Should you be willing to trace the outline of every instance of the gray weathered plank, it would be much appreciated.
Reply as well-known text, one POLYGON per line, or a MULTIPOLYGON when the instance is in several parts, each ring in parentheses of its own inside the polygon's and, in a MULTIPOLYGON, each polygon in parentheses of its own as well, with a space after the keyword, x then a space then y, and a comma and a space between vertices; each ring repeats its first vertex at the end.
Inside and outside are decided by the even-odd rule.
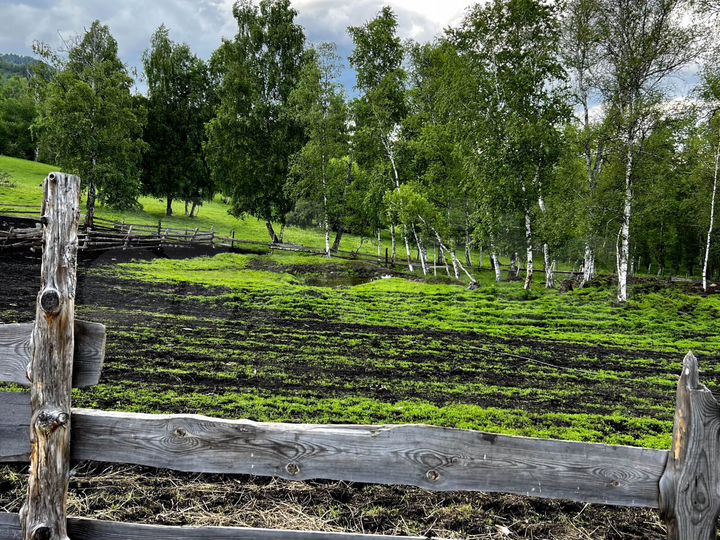
MULTIPOLYGON (((419 537, 363 534, 336 532, 323 532, 235 527, 213 527, 167 526, 123 523, 79 518, 68 518, 68 533, 73 540, 208 540, 216 539, 221 540, 426 540, 428 537, 419 537)), ((0 540, 17 540, 21 538, 17 514, 0 513, 0 540)))
POLYGON ((29 436, 29 429, 31 410, 29 393, 17 393, 1 392, 0 397, 0 462, 28 462, 30 449, 29 436))
MULTIPOLYGON (((437 491, 458 490, 504 492, 532 496, 628 506, 658 507, 658 482, 665 466, 668 451, 496 435, 479 432, 419 425, 368 426, 279 424, 223 420, 192 415, 152 415, 73 409, 72 459, 134 464, 196 472, 249 474, 297 479, 329 479, 373 483, 414 485, 437 491)), ((18 455, 20 448, 10 444, 7 453, 18 455)), ((3 457, 4 443, 0 442, 0 461, 3 457)), ((0 441, 3 437, 3 425, 0 421, 0 441)), ((0 410, 3 406, 3 394, 0 394, 0 410)))
MULTIPOLYGON (((104 359, 106 338, 104 325, 97 323, 75 320, 75 339, 73 377, 73 386, 78 388, 92 386, 98 383, 104 359)), ((0 382, 9 382, 27 386, 31 385, 27 377, 27 367, 31 358, 31 336, 34 323, 0 324, 0 382)))
POLYGON ((691 352, 684 359, 683 372, 678 383, 672 447, 663 476, 660 481, 660 506, 661 514, 667 526, 668 540, 714 540, 717 536, 717 522, 720 511, 720 423, 720 406, 708 388, 699 382, 699 372, 697 360, 691 352))

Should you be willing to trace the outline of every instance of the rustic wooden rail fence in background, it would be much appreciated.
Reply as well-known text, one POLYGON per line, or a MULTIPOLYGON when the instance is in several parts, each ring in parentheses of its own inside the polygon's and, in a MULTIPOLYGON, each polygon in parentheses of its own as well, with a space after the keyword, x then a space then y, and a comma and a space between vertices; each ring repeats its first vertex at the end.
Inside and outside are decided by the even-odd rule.
MULTIPOLYGON (((259 248, 323 255, 322 251, 290 243, 274 243, 235 238, 234 231, 227 237, 219 235, 212 229, 208 231, 167 227, 159 220, 157 225, 130 223, 95 217, 92 229, 80 225, 78 232, 78 250, 85 252, 101 251, 113 249, 134 250, 140 249, 149 250, 168 248, 192 248, 203 247, 222 250, 251 250, 259 248)), ((39 219, 38 207, 26 205, 0 205, 0 223, 3 218, 23 218, 23 226, 11 226, 4 229, 0 227, 0 250, 14 248, 41 249, 43 244, 43 233, 39 219)), ((383 263, 383 257, 355 251, 337 250, 332 253, 335 258, 359 260, 375 263, 383 263)))
POLYGON ((120 523, 67 517, 65 505, 70 459, 134 464, 193 472, 265 475, 293 479, 325 479, 418 486, 431 490, 464 490, 512 493, 531 496, 616 505, 659 508, 667 527, 669 540, 714 540, 720 504, 720 406, 699 379, 697 360, 688 353, 678 385, 673 443, 671 451, 506 436, 466 430, 418 425, 361 426, 260 423, 244 420, 227 420, 191 415, 151 415, 70 408, 71 389, 98 383, 105 349, 105 329, 102 325, 74 320, 75 272, 78 245, 79 179, 54 172, 48 178, 44 208, 42 281, 34 324, 0 325, 0 380, 32 387, 30 393, 0 392, 0 462, 30 462, 29 493, 20 514, 0 513, 0 539, 65 540, 68 534, 74 539, 254 539, 364 540, 401 537, 226 527, 176 527, 120 523))

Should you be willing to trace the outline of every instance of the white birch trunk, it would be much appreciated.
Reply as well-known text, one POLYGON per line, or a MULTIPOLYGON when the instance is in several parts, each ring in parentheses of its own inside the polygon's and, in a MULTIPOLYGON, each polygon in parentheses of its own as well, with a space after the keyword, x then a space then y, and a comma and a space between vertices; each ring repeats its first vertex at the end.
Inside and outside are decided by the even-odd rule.
POLYGON ((397 249, 396 244, 396 235, 395 224, 391 223, 390 229, 391 235, 391 261, 393 266, 395 266, 397 249))
POLYGON ((533 276, 533 255, 532 234, 532 230, 530 212, 529 207, 525 213, 526 250, 527 259, 526 270, 526 276, 524 286, 524 290, 530 290, 533 276))
POLYGON ((414 224, 412 224, 411 227, 413 233, 414 239, 418 249, 418 253, 423 273, 426 276, 428 273, 428 268, 426 251, 424 249, 423 244, 420 238, 417 234, 414 224))
POLYGON ((634 141, 630 135, 628 138, 626 162, 625 181, 625 194, 623 210, 623 218, 620 236, 621 243, 618 255, 618 293, 617 298, 618 302, 626 302, 628 298, 627 288, 630 238, 630 225, 632 209, 633 193, 632 177, 633 161, 633 155, 634 141))
POLYGON ((546 288, 554 288, 555 284, 554 275, 555 261, 551 260, 550 256, 549 247, 547 243, 543 243, 544 266, 545 265, 546 288))
POLYGON ((459 280, 460 279, 459 268, 459 264, 460 264, 456 254, 456 251, 453 249, 450 253, 452 262, 453 270, 455 278, 459 280))
MULTIPOLYGON (((555 288, 554 269, 550 255, 548 242, 543 242, 543 249, 545 273, 546 288, 555 288)), ((542 196, 539 196, 538 203, 544 217, 546 214, 546 208, 544 200, 542 196)), ((536 179, 539 177, 536 174, 536 179)))
POLYGON ((407 228, 406 226, 403 226, 403 235, 406 251, 407 260, 409 271, 411 272, 415 271, 412 263, 411 252, 408 239, 407 228))
POLYGON ((717 187, 719 169, 720 165, 720 143, 718 143, 715 155, 715 162, 710 213, 710 222, 708 230, 705 253, 702 274, 703 290, 707 292, 707 271, 711 245, 711 236, 714 225, 714 216, 717 187))
POLYGON ((581 286, 583 286, 594 278, 596 274, 595 265, 595 255, 593 250, 589 242, 587 242, 585 248, 583 268, 583 276, 581 286))
POLYGON ((502 270, 500 264, 499 258, 496 251, 492 248, 491 255, 491 261, 492 259, 495 274, 495 278, 496 282, 502 282, 502 270))
POLYGON ((381 257, 381 234, 379 228, 377 231, 377 256, 379 260, 381 257))

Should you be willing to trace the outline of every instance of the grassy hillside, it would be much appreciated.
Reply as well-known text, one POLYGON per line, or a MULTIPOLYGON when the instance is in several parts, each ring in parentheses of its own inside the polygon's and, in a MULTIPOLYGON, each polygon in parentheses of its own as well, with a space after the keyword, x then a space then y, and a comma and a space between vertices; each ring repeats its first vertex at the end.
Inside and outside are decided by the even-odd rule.
MULTIPOLYGON (((269 236, 264 222, 250 216, 240 220, 229 214, 229 206, 218 196, 213 201, 204 203, 196 218, 184 217, 184 202, 176 201, 173 206, 175 216, 169 218, 165 217, 166 200, 149 197, 140 197, 141 210, 119 212, 99 205, 95 214, 102 218, 145 224, 156 224, 162 219, 163 226, 193 229, 198 228, 208 230, 213 226, 219 235, 229 236, 234 229, 237 238, 259 241, 268 241, 269 236)), ((49 165, 8 157, 0 156, 0 171, 5 171, 10 174, 15 184, 12 188, 0 188, 0 204, 37 204, 39 209, 42 197, 42 183, 46 175, 57 168, 49 165)), ((287 227, 284 241, 322 249, 324 240, 319 230, 309 230, 296 227, 287 227)), ((342 249, 355 250, 360 244, 360 238, 352 235, 345 235, 342 249)), ((363 250, 371 253, 377 250, 377 244, 369 241, 364 243, 363 250)))

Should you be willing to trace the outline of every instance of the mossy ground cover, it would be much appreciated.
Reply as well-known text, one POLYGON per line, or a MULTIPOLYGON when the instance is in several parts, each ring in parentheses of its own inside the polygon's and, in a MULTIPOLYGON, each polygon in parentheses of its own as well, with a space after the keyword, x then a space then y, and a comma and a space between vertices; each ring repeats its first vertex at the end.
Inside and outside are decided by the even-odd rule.
MULTIPOLYGON (((700 357, 704 382, 714 390, 720 381, 719 297, 691 294, 677 289, 644 290, 640 285, 628 306, 614 306, 611 287, 591 287, 564 295, 540 289, 528 294, 517 283, 493 284, 487 279, 479 290, 471 291, 457 284, 427 282, 406 276, 387 278, 388 270, 356 262, 293 254, 255 255, 224 254, 183 260, 160 259, 116 265, 90 265, 80 270, 78 316, 108 325, 108 351, 101 385, 75 393, 78 405, 148 412, 190 412, 267 421, 374 423, 417 422, 523 435, 669 448, 675 387, 683 356, 690 348, 700 357), (327 279, 334 287, 314 285, 327 279)), ((6 319, 28 320, 35 293, 27 286, 27 312, 11 308, 4 311, 6 319)))
MULTIPOLYGON (((424 423, 513 434, 669 448, 675 389, 683 355, 691 347, 701 357, 702 381, 718 389, 718 298, 647 283, 636 284, 629 306, 616 306, 611 285, 591 287, 564 295, 540 289, 526 294, 519 283, 493 284, 491 272, 479 273, 481 288, 472 292, 441 277, 430 281, 359 262, 296 254, 251 255, 227 254, 184 260, 160 259, 115 265, 113 253, 80 262, 76 316, 106 324, 109 338, 101 385, 74 392, 76 406, 143 412, 189 412, 229 418, 316 423, 424 423)), ((509 526, 520 538, 660 538, 663 532, 654 513, 623 509, 587 509, 579 505, 475 494, 424 494, 415 490, 316 483, 306 488, 317 505, 300 504, 297 509, 309 528, 424 534, 428 526, 443 536, 502 538, 495 525, 509 526)), ((158 473, 139 481, 151 472, 124 468, 90 468, 72 479, 71 504, 81 515, 112 518, 167 523, 199 523, 197 516, 176 512, 178 507, 204 509, 202 523, 267 526, 262 517, 276 514, 300 488, 258 480, 158 473), (258 514, 244 512, 241 522, 228 517, 228 506, 187 496, 200 482, 203 490, 236 491, 284 501, 258 514), (133 482, 156 486, 150 514, 141 510, 131 494, 133 482)), ((38 258, 0 257, 5 286, 0 291, 0 323, 32 320, 39 281, 38 258)), ((23 469, 4 468, 0 470, 0 504, 15 512, 22 499, 23 469)))

